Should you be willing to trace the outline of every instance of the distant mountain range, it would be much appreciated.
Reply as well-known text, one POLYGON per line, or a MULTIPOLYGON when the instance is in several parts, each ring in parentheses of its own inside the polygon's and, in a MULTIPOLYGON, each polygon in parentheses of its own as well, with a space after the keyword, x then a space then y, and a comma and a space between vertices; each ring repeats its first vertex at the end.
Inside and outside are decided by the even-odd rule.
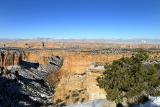
POLYGON ((125 44, 160 44, 160 39, 60 39, 44 38, 34 38, 32 39, 0 39, 0 42, 4 42, 15 41, 39 41, 50 42, 54 41, 52 42, 77 42, 84 43, 82 42, 86 43, 84 42, 95 43, 93 42, 98 43, 110 43, 125 44))

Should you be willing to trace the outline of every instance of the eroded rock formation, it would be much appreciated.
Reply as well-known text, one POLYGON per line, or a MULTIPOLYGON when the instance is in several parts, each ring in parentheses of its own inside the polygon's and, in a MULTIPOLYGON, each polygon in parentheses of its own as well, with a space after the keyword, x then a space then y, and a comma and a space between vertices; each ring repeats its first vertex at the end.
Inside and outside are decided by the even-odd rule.
POLYGON ((63 58, 58 56, 43 56, 43 57, 41 56, 37 53, 34 52, 34 50, 30 52, 18 49, 14 50, 8 49, 9 50, 3 49, 1 49, 0 52, 0 68, 4 68, 5 69, 9 66, 13 66, 18 65, 23 66, 25 68, 29 69, 33 68, 37 69, 38 68, 43 71, 44 69, 51 72, 52 71, 58 71, 61 67, 63 64, 63 58), (44 60, 44 61, 40 63, 39 61, 32 60, 32 61, 28 58, 28 54, 30 53, 35 54, 37 58, 41 59, 43 58, 44 60))
POLYGON ((92 72, 94 71, 87 70, 86 72, 79 74, 73 73, 75 74, 68 74, 63 75, 60 81, 55 90, 54 98, 54 102, 59 104, 63 103, 67 105, 74 104, 78 104, 80 103, 89 101, 99 99, 104 99, 106 98, 104 90, 99 88, 97 85, 96 77, 97 78, 100 74, 101 76, 102 71, 96 72, 92 72))
POLYGON ((17 50, 0 50, 0 67, 4 67, 4 68, 8 66, 15 65, 19 65, 20 61, 22 60, 24 56, 23 51, 17 50))
POLYGON ((41 106, 45 107, 52 106, 54 105, 52 101, 53 101, 52 97, 54 92, 54 88, 53 86, 49 86, 48 81, 47 83, 46 78, 50 73, 55 72, 57 72, 61 67, 63 63, 63 58, 59 57, 60 56, 47 57, 48 63, 43 65, 23 60, 23 56, 24 57, 22 53, 18 51, 10 51, 2 50, 0 51, 1 67, 3 71, 5 67, 5 69, 6 73, 4 77, 3 73, 5 73, 0 69, 1 74, 0 77, 0 107, 41 107, 41 106))

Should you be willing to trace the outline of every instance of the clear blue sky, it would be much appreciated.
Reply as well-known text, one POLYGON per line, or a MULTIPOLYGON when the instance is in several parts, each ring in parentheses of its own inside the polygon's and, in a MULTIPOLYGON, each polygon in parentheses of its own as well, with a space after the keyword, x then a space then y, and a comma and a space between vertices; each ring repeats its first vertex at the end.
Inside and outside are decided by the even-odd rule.
POLYGON ((34 38, 38 37, 51 38, 94 38, 106 38, 104 39, 113 38, 160 38, 160 0, 0 0, 0 38, 34 38))

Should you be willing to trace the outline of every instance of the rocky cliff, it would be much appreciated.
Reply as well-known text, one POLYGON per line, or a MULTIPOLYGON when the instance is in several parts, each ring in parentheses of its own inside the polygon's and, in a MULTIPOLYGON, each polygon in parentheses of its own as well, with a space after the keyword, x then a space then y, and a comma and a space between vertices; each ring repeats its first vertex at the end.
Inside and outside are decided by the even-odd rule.
POLYGON ((24 56, 24 55, 23 51, 17 50, 2 50, 1 48, 0 53, 0 67, 6 67, 12 65, 19 65, 20 62, 24 56))
POLYGON ((80 103, 94 100, 99 99, 104 99, 106 98, 105 94, 106 95, 104 90, 99 88, 97 85, 97 83, 96 78, 103 73, 102 72, 103 69, 98 71, 93 71, 93 67, 92 70, 89 69, 85 71, 87 72, 81 73, 77 73, 63 74, 63 75, 59 83, 55 89, 54 100, 55 103, 63 103, 67 105, 74 104, 80 104, 80 103))
POLYGON ((25 61, 23 59, 23 55, 20 51, 14 50, 15 51, 11 50, 10 51, 6 50, 2 50, 0 51, 1 55, 1 60, 0 79, 0 107, 42 107, 40 106, 46 107, 55 105, 52 102, 52 98, 54 91, 54 87, 48 85, 46 78, 50 73, 54 72, 58 72, 58 71, 61 67, 63 63, 63 58, 56 56, 48 57, 48 63, 46 64, 39 64, 31 62, 25 61), (4 72, 5 70, 5 74, 4 76, 4 72))

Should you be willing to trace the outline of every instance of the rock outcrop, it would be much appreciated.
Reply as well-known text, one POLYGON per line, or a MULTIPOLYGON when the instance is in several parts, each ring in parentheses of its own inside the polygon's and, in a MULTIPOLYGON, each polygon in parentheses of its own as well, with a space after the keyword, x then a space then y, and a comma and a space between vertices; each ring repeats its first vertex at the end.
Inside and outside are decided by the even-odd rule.
POLYGON ((55 57, 49 56, 40 56, 40 54, 36 53, 34 50, 30 51, 26 51, 22 49, 0 49, 0 66, 1 68, 5 68, 5 69, 9 66, 21 65, 22 66, 28 69, 33 68, 37 69, 37 68, 41 67, 41 69, 44 69, 48 71, 57 71, 63 64, 63 58, 58 56, 53 56, 55 57), (28 58, 28 54, 31 54, 29 53, 35 54, 37 58, 45 60, 42 62, 40 64, 38 60, 37 63, 34 59, 34 62, 32 59, 32 61, 28 58))
POLYGON ((23 107, 25 106, 30 107, 34 107, 47 106, 51 104, 52 104, 52 96, 53 92, 54 92, 52 88, 48 86, 46 82, 41 78, 39 77, 37 78, 34 74, 34 73, 30 71, 25 69, 20 68, 15 71, 11 70, 5 77, 0 76, 0 107, 23 107), (18 72, 18 76, 17 74, 18 72))
POLYGON ((17 51, 2 51, 1 49, 0 54, 1 60, 0 79, 0 107, 39 107, 43 106, 44 107, 53 106, 53 98, 52 98, 54 91, 54 87, 49 85, 46 79, 46 78, 50 73, 54 72, 58 72, 58 71, 61 67, 63 63, 63 58, 62 58, 58 56, 48 57, 48 63, 45 65, 40 64, 26 61, 24 61, 22 57, 23 54, 17 51), (7 74, 3 75, 4 71, 4 69, 6 73, 7 74))
POLYGON ((97 85, 97 83, 96 78, 101 75, 102 71, 97 72, 93 72, 89 70, 84 73, 80 74, 68 74, 63 75, 59 83, 55 89, 54 100, 55 103, 59 103, 59 104, 63 103, 67 105, 74 104, 80 104, 80 103, 94 100, 99 99, 104 99, 106 98, 106 94, 104 90, 99 88, 97 85))
POLYGON ((19 65, 20 61, 23 59, 24 55, 23 51, 19 50, 2 50, 1 48, 0 53, 0 67, 6 67, 12 65, 19 65))

